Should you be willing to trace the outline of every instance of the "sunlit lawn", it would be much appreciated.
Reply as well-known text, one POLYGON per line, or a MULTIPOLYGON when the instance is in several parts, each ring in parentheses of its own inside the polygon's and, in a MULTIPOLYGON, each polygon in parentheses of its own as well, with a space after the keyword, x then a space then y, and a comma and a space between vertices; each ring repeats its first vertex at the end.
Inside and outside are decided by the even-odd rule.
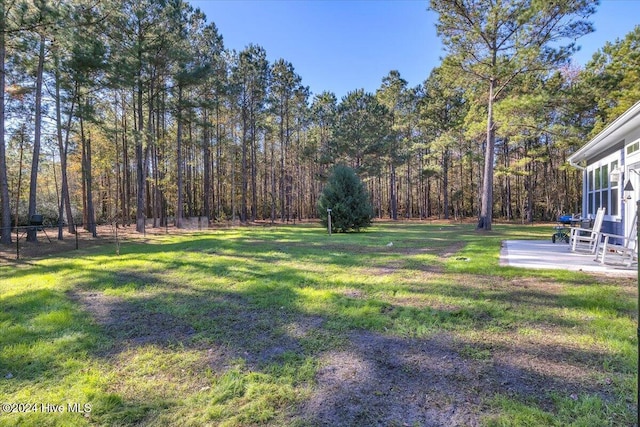
POLYGON ((410 341, 445 335, 456 343, 459 357, 488 371, 506 359, 560 385, 566 380, 564 369, 573 369, 570 379, 583 387, 581 392, 563 394, 563 387, 526 394, 526 383, 516 392, 495 392, 480 396, 481 403, 472 409, 481 425, 632 425, 635 419, 636 359, 635 279, 607 278, 570 272, 522 270, 497 266, 502 239, 550 238, 549 228, 497 225, 492 233, 476 233, 471 225, 388 223, 374 225, 364 233, 328 235, 316 225, 235 228, 177 236, 151 236, 144 242, 124 242, 118 256, 112 246, 0 267, 0 402, 16 404, 0 412, 0 425, 294 425, 313 425, 320 422, 299 411, 317 390, 316 378, 324 353, 350 347, 349 338, 359 330, 410 341))

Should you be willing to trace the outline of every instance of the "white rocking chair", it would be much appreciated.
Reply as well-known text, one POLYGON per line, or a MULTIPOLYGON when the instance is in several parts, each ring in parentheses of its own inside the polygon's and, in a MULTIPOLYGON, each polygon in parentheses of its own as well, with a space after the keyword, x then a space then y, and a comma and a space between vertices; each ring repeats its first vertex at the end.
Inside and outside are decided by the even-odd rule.
POLYGON ((627 236, 603 233, 604 240, 599 246, 596 253, 596 261, 600 260, 601 264, 620 264, 629 267, 638 260, 637 229, 637 210, 633 220, 633 224, 627 236))
POLYGON ((595 253, 599 242, 601 239, 601 229, 603 224, 605 212, 605 208, 601 207, 597 211, 593 226, 591 229, 576 227, 571 228, 571 232, 569 240, 570 248, 571 251, 585 251, 591 253, 595 253))

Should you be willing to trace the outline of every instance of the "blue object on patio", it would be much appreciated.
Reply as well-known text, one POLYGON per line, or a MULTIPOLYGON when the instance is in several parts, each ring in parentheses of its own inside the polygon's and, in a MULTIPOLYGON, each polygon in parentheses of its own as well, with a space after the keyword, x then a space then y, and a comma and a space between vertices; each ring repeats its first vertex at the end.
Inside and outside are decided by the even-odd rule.
POLYGON ((564 225, 570 225, 574 218, 573 215, 562 215, 558 217, 558 222, 564 225))

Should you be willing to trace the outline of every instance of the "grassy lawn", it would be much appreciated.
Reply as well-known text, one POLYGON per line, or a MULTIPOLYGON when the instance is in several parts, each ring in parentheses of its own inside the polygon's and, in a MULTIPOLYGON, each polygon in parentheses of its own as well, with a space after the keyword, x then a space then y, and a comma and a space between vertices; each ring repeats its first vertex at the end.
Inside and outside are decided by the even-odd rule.
POLYGON ((550 238, 549 227, 495 226, 492 233, 476 233, 471 225, 377 224, 363 233, 328 235, 316 225, 238 228, 174 236, 153 236, 121 244, 119 256, 108 246, 0 267, 0 425, 125 425, 236 426, 259 425, 363 425, 614 426, 635 424, 636 357, 636 279, 614 278, 562 271, 538 271, 498 267, 500 244, 503 239, 550 238))

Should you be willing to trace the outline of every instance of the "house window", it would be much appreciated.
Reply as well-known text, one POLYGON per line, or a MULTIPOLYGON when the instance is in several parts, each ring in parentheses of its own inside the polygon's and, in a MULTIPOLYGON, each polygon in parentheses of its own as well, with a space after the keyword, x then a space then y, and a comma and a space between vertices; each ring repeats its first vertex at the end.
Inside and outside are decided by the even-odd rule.
MULTIPOLYGON (((619 205, 620 201, 619 192, 619 186, 618 177, 617 177, 610 181, 610 199, 611 203, 609 213, 613 216, 619 216, 619 205)), ((611 165, 610 172, 618 168, 618 161, 616 160, 612 162, 611 161, 611 165)))
POLYGON ((627 155, 637 152, 639 149, 640 151, 640 139, 634 142, 635 143, 630 144, 626 147, 626 151, 627 155))
POLYGON ((594 215, 599 207, 606 207, 606 214, 612 216, 619 216, 619 182, 616 180, 611 180, 609 175, 611 171, 617 168, 619 164, 618 160, 605 159, 588 171, 587 180, 588 178, 587 210, 586 214, 594 215))

